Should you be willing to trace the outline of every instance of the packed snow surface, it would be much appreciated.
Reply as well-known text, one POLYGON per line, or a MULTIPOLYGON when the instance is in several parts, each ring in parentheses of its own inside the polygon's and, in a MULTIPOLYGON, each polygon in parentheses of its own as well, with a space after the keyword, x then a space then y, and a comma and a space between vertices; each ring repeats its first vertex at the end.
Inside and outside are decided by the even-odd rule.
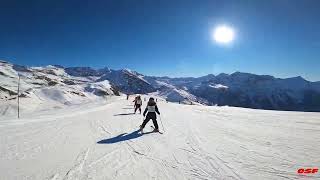
MULTIPOLYGON (((254 179, 315 179, 320 178, 319 173, 312 175, 297 175, 297 169, 308 167, 320 167, 319 149, 320 145, 320 113, 270 111, 228 107, 213 107, 167 103, 163 101, 158 102, 164 129, 159 121, 160 130, 165 133, 147 133, 152 130, 149 123, 146 127, 144 135, 140 134, 137 130, 143 118, 140 114, 132 114, 133 110, 132 97, 128 100, 121 96, 94 103, 87 103, 38 113, 25 114, 21 119, 3 119, 0 115, 0 179, 56 179, 121 179, 125 180, 164 179, 254 179)), ((54 98, 65 99, 64 95, 54 90, 43 90, 43 94, 48 94, 54 98)))

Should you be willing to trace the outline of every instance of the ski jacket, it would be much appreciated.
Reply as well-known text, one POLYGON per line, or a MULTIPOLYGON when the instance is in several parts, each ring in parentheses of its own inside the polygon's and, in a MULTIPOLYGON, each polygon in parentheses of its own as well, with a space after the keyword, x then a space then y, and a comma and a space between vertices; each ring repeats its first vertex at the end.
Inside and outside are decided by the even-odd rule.
POLYGON ((137 99, 137 98, 133 101, 135 104, 135 105, 140 104, 138 105, 142 105, 142 100, 141 99, 137 99))
POLYGON ((141 105, 142 105, 142 101, 143 100, 139 99, 138 100, 137 99, 135 103, 141 105))
POLYGON ((148 102, 148 103, 143 114, 145 116, 148 111, 148 115, 150 113, 155 114, 156 113, 160 115, 160 113, 157 106, 155 102, 148 102))

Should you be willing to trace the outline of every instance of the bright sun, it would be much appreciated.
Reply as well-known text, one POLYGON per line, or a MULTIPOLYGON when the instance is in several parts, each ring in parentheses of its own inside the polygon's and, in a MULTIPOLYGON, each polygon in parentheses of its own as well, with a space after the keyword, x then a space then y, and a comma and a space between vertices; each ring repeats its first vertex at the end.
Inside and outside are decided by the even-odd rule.
POLYGON ((212 35, 214 40, 218 43, 224 44, 228 44, 232 42, 234 39, 234 30, 230 27, 223 25, 221 26, 219 26, 215 28, 212 35))

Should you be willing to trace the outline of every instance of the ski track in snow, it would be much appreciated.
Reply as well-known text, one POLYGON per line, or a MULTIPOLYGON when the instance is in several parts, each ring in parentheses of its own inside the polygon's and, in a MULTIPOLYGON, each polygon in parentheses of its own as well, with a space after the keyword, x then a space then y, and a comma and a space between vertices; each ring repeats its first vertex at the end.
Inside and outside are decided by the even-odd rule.
MULTIPOLYGON (((224 179, 228 180, 261 179, 287 179, 320 178, 319 174, 303 176, 296 174, 297 168, 308 167, 320 167, 319 151, 320 141, 318 137, 320 133, 320 113, 312 113, 269 111, 227 107, 213 107, 182 105, 162 102, 158 102, 162 120, 166 131, 162 134, 148 132, 152 130, 150 121, 145 130, 146 134, 142 135, 136 132, 142 121, 142 116, 138 114, 129 114, 134 110, 127 107, 132 106, 132 100, 127 101, 122 97, 101 106, 95 105, 91 107, 87 104, 71 110, 66 109, 50 113, 41 117, 0 121, 0 162, 1 179, 45 179, 58 180, 81 179, 201 179, 224 179)), ((158 118, 159 127, 162 131, 162 125, 158 118)))

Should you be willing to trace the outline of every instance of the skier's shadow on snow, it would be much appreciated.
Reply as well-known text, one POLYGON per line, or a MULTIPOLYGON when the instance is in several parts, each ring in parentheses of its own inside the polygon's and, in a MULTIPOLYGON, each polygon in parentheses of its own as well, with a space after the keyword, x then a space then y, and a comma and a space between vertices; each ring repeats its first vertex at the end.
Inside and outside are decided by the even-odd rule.
POLYGON ((137 130, 130 133, 131 134, 123 133, 117 136, 107 139, 102 140, 97 142, 99 144, 111 144, 118 143, 120 142, 129 140, 138 138, 146 134, 154 133, 151 131, 152 132, 138 133, 141 131, 137 130))
POLYGON ((135 109, 133 108, 121 108, 124 109, 135 109))
POLYGON ((116 114, 113 116, 119 116, 132 115, 136 113, 119 113, 121 114, 116 114))

